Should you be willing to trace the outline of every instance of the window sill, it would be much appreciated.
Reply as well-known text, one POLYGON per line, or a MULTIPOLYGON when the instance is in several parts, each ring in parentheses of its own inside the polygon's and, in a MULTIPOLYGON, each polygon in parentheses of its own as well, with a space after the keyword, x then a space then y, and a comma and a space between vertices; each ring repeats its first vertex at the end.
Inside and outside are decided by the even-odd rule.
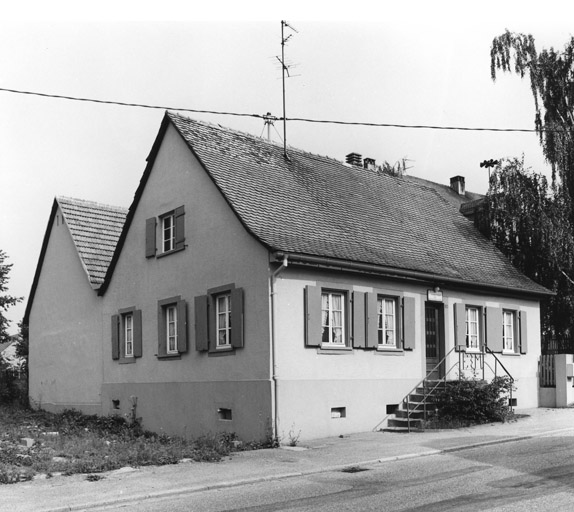
POLYGON ((180 248, 175 249, 165 252, 161 253, 156 255, 156 258, 159 259, 172 254, 175 253, 183 251, 185 248, 185 246, 180 248))
POLYGON ((519 356, 522 354, 515 352, 508 351, 504 351, 500 354, 503 356, 519 356))
POLYGON ((136 358, 134 357, 121 357, 118 361, 119 364, 132 364, 136 362, 136 358))
POLYGON ((181 359, 181 354, 156 354, 157 359, 162 360, 174 360, 181 359))
POLYGON ((380 355, 401 356, 404 355, 404 350, 390 347, 389 348, 383 347, 377 347, 375 354, 380 355))
POLYGON ((317 348, 317 353, 327 355, 331 354, 332 355, 348 355, 353 354, 353 348, 345 346, 343 347, 333 347, 323 346, 317 348))
POLYGON ((235 355, 236 350, 232 347, 228 348, 222 349, 210 349, 208 352, 208 357, 217 357, 222 356, 235 355))

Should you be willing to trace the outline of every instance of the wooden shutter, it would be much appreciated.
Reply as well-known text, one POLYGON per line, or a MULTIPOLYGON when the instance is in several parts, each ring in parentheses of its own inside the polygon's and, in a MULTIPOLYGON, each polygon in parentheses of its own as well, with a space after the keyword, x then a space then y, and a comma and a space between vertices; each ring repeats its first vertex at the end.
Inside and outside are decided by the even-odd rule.
POLYGON ((412 297, 403 297, 402 302, 402 328, 403 348, 409 350, 413 350, 415 347, 415 299, 412 297))
POLYGON ((503 350, 503 313, 501 308, 493 307, 486 307, 486 344, 491 351, 501 353, 503 350))
POLYGON ((174 213, 175 235, 175 245, 174 249, 183 249, 185 245, 185 215, 184 206, 179 206, 181 207, 176 208, 174 213))
POLYGON ((377 293, 367 293, 366 296, 366 347, 375 348, 378 346, 378 308, 377 293))
POLYGON ((244 311, 243 288, 236 288, 231 290, 230 294, 231 306, 231 346, 234 348, 243 348, 244 344, 244 311))
POLYGON ((146 258, 155 257, 156 253, 156 218, 154 217, 146 220, 146 258))
POLYGON ((209 350, 208 310, 208 295, 196 296, 194 301, 195 321, 195 343, 197 351, 205 351, 209 350))
POLYGON ((179 353, 183 353, 187 352, 187 304, 185 300, 180 300, 176 302, 177 314, 177 349, 179 353))
POLYGON ((321 313, 321 288, 316 286, 305 286, 305 345, 308 347, 320 347, 322 338, 321 334, 322 330, 321 313))
POLYGON ((133 353, 134 357, 142 357, 142 310, 134 310, 133 315, 133 353))
POLYGON ((111 320, 111 329, 112 359, 115 360, 119 359, 119 352, 120 346, 119 342, 120 316, 116 314, 117 315, 112 315, 111 320))
POLYGON ((164 308, 161 303, 158 306, 158 356, 165 356, 167 353, 167 344, 166 325, 165 312, 164 308))
POLYGON ((464 303, 456 303, 454 306, 455 338, 455 344, 456 350, 466 351, 466 308, 464 303))
POLYGON ((352 346, 355 348, 366 348, 366 313, 365 306, 366 294, 363 292, 353 292, 352 297, 353 321, 352 346))
POLYGON ((527 339, 527 311, 519 311, 519 326, 520 348, 520 354, 527 354, 527 344, 528 346, 527 339))

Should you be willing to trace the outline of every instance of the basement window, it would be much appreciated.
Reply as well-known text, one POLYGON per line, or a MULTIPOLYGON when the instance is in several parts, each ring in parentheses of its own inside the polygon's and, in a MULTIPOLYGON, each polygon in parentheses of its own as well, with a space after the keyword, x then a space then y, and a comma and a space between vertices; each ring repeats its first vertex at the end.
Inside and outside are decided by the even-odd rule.
POLYGON ((332 419, 345 418, 346 416, 346 407, 337 407, 335 408, 331 408, 331 417, 332 419))
POLYGON ((232 421, 232 410, 227 408, 219 408, 218 411, 218 416, 220 420, 232 421))

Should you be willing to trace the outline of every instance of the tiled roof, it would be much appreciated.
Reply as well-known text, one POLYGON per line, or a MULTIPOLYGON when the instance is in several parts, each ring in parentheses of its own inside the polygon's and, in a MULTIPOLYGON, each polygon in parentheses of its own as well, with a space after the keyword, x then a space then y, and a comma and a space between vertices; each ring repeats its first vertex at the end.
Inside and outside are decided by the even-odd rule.
POLYGON ((459 212, 459 208, 431 186, 414 180, 392 177, 345 164, 332 159, 289 148, 289 162, 284 158, 282 146, 251 135, 169 113, 169 117, 248 230, 270 249, 378 265, 390 268, 417 271, 473 284, 508 288, 541 294, 547 291, 519 273, 489 241, 459 212))
POLYGON ((442 197, 458 207, 460 207, 464 204, 473 201, 478 201, 483 199, 486 196, 466 190, 463 196, 455 192, 449 185, 433 182, 422 178, 406 175, 402 178, 408 181, 432 188, 442 197))
POLYGON ((102 283, 111 260, 124 224, 127 213, 127 209, 102 204, 94 202, 58 196, 57 201, 62 212, 81 260, 87 272, 89 280, 92 286, 97 287, 102 283))

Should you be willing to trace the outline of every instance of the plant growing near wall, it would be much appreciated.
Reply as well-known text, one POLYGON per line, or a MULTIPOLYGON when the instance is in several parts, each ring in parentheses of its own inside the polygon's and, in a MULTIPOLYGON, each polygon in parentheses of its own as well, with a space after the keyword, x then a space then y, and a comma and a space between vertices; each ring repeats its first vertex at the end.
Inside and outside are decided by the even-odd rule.
POLYGON ((444 388, 437 392, 434 398, 437 412, 434 422, 436 426, 466 426, 491 422, 505 422, 512 414, 508 398, 513 385, 509 377, 496 377, 489 383, 484 381, 468 380, 447 381, 444 388))

